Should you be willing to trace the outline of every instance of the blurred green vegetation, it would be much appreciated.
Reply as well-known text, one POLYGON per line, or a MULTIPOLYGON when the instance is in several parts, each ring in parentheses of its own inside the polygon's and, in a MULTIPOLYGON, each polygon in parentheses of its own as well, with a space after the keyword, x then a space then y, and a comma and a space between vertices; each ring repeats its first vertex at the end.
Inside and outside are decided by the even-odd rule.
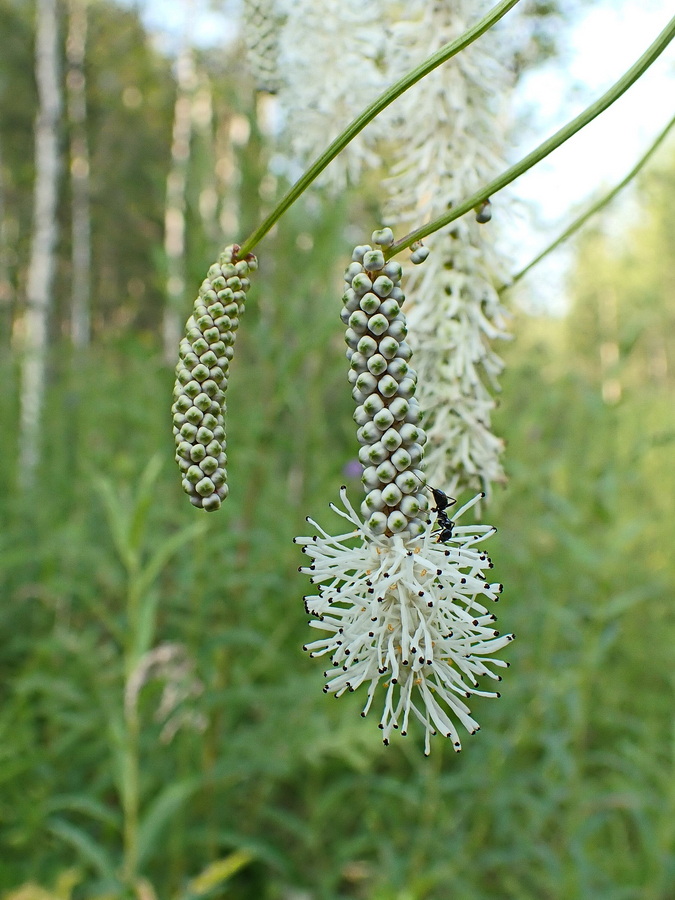
MULTIPOLYGON (((91 105, 92 174, 97 188, 95 339, 89 352, 75 358, 61 337, 69 303, 66 206, 40 474, 33 496, 16 494, 18 382, 10 325, 18 315, 30 217, 30 48, 12 40, 0 62, 0 126, 5 178, 21 238, 11 260, 15 297, 2 312, 0 490, 0 895, 5 900, 105 900, 208 897, 241 900, 494 900, 671 900, 675 895, 674 496, 675 264, 674 157, 643 178, 631 228, 588 228, 581 234, 569 315, 559 321, 516 314, 496 429, 507 438, 508 485, 484 516, 500 528, 490 547, 497 578, 505 583, 500 625, 517 633, 500 701, 474 703, 482 729, 458 757, 438 738, 424 759, 418 734, 383 749, 375 720, 361 720, 359 693, 336 702, 321 693, 321 666, 299 650, 307 635, 301 597, 309 589, 293 539, 309 513, 324 522, 356 449, 338 313, 341 269, 350 246, 373 226, 356 201, 322 204, 315 196, 293 210, 265 244, 238 341, 228 399, 229 498, 221 512, 207 516, 188 505, 175 470, 169 412, 173 373, 160 359, 161 220, 172 102, 171 66, 152 49, 134 12, 92 4, 91 105), (142 91, 145 107, 134 123, 117 103, 125 77, 142 91), (181 645, 182 670, 141 669, 154 650, 181 645), (162 672, 177 693, 158 717, 165 695, 162 672)), ((223 115, 248 114, 252 125, 234 205, 251 222, 266 153, 247 86, 235 91, 232 60, 203 54, 223 115)), ((192 225, 188 263, 196 284, 218 248, 200 230, 196 186, 187 213, 192 225)), ((30 18, 24 6, 3 0, 0 15, 12 34, 30 36, 30 18)))

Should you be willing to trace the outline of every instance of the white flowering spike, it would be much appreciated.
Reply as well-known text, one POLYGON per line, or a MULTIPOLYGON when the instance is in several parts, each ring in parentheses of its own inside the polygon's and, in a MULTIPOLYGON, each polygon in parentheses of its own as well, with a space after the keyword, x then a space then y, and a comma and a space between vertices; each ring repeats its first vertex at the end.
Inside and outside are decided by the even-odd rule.
MULTIPOLYGON (((424 240, 432 252, 427 265, 411 274, 407 287, 408 304, 406 308, 420 384, 419 400, 426 413, 424 423, 429 439, 425 452, 428 481, 449 486, 450 492, 481 489, 489 493, 492 484, 504 481, 501 457, 503 442, 492 433, 491 417, 495 404, 492 395, 503 365, 490 344, 506 337, 506 316, 494 284, 507 280, 507 267, 497 247, 496 225, 503 224, 506 205, 502 200, 499 222, 486 226, 490 216, 489 202, 424 240)), ((508 34, 496 27, 404 94, 378 121, 385 134, 399 135, 399 156, 386 180, 385 221, 408 228, 439 216, 471 195, 503 169, 502 148, 507 146, 505 104, 513 78, 514 45, 508 34)), ((469 27, 492 5, 491 0, 457 0, 451 3, 430 3, 426 0, 407 0, 389 33, 387 58, 392 82, 469 27)))
MULTIPOLYGON (((386 70, 387 38, 383 25, 383 17, 389 5, 385 0, 321 0, 279 0, 287 16, 279 34, 279 103, 285 118, 285 128, 294 153, 303 166, 312 162, 343 129, 389 85, 386 70)), ((320 182, 336 193, 342 191, 348 182, 357 183, 362 171, 376 169, 382 163, 371 133, 367 129, 351 141, 321 176, 320 182)))
POLYGON ((497 670, 509 664, 492 656, 513 640, 513 635, 502 636, 494 627, 496 618, 487 607, 498 600, 503 585, 487 581, 483 571, 493 566, 480 544, 495 531, 490 526, 457 524, 462 515, 480 499, 480 494, 456 513, 443 543, 439 542, 438 525, 444 518, 440 510, 416 537, 404 532, 391 536, 365 524, 348 501, 345 487, 340 490, 344 510, 330 504, 349 524, 344 533, 332 536, 312 519, 307 519, 319 534, 295 539, 312 561, 301 569, 319 588, 319 594, 305 597, 306 612, 315 617, 309 625, 325 634, 304 647, 314 657, 329 657, 332 666, 325 672, 324 692, 339 696, 367 684, 363 717, 370 711, 379 684, 383 685, 384 705, 379 724, 386 745, 395 730, 406 736, 411 718, 420 722, 425 734, 424 754, 430 753, 430 737, 437 734, 450 738, 456 751, 462 749, 457 724, 473 735, 479 728, 466 702, 471 696, 498 697, 500 693, 480 688, 479 679, 502 680, 497 670))
POLYGON ((243 0, 242 17, 242 30, 249 66, 258 90, 274 93, 278 90, 281 77, 278 64, 279 46, 279 35, 285 17, 279 0, 243 0))
MULTIPOLYGON (((369 712, 379 683, 384 688, 384 709, 379 722, 387 745, 394 730, 407 734, 411 717, 421 722, 425 732, 425 754, 430 752, 430 736, 439 733, 451 739, 456 750, 462 749, 456 723, 473 733, 479 728, 464 701, 472 695, 499 696, 479 688, 479 677, 501 680, 494 670, 509 665, 500 659, 487 659, 513 639, 494 630, 495 617, 483 603, 497 601, 502 585, 487 582, 483 571, 493 566, 479 544, 495 530, 489 526, 458 524, 459 519, 485 495, 479 494, 450 519, 447 511, 454 502, 438 489, 428 488, 422 466, 426 436, 419 424, 421 412, 414 395, 418 378, 409 363, 411 352, 406 340, 407 326, 400 308, 405 298, 400 286, 401 266, 394 262, 386 263, 381 249, 362 244, 355 249, 345 275, 347 284, 341 317, 345 325, 355 412, 366 496, 359 516, 340 489, 344 510, 330 506, 349 523, 349 530, 333 537, 310 518, 318 534, 294 539, 313 562, 299 569, 319 586, 319 594, 304 598, 307 612, 315 617, 309 625, 328 634, 305 646, 312 656, 330 656, 332 667, 326 674, 325 692, 338 696, 368 684, 363 716, 369 712), (429 491, 436 504, 429 519, 429 491)), ((372 241, 390 247, 393 236, 376 230, 372 241)))
POLYGON ((176 452, 175 457, 182 474, 182 485, 194 506, 210 511, 218 509, 228 493, 226 466, 227 461, 224 419, 226 409, 225 394, 239 319, 244 311, 246 294, 250 285, 248 274, 257 268, 257 259, 251 254, 240 261, 237 257, 240 247, 232 244, 224 250, 217 263, 211 266, 194 303, 193 312, 186 324, 186 335, 180 343, 172 410, 176 452))

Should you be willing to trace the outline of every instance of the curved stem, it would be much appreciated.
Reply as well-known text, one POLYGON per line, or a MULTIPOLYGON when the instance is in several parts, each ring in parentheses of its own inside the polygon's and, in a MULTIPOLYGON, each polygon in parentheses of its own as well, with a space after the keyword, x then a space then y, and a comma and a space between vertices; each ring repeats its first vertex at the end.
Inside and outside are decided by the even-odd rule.
POLYGON ((631 68, 603 95, 579 115, 560 129, 555 134, 518 162, 451 211, 410 233, 392 245, 385 253, 385 259, 390 258, 405 248, 431 234, 470 211, 512 182, 588 124, 621 96, 646 70, 666 48, 675 35, 675 17, 673 17, 656 39, 631 68))
POLYGON ((501 0, 498 4, 475 25, 458 38, 447 44, 384 92, 381 96, 364 110, 329 146, 285 195, 270 214, 241 245, 238 257, 243 258, 257 245, 283 214, 330 163, 366 125, 404 92, 434 69, 454 56, 482 35, 510 10, 520 0, 501 0))
POLYGON ((510 281, 499 289, 499 293, 506 291, 523 278, 529 271, 578 230, 593 216, 611 202, 624 187, 631 182, 652 156, 661 144, 675 123, 674 115, 646 152, 638 161, 624 179, 570 224, 568 228, 555 240, 542 251, 529 263, 512 277, 510 281))

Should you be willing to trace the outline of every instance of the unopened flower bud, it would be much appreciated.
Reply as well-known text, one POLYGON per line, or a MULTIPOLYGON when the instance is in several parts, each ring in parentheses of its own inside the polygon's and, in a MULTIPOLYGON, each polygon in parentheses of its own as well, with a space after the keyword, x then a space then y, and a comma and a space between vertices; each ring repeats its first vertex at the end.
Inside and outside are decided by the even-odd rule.
POLYGON ((423 246, 421 242, 417 241, 411 245, 411 262, 415 265, 421 264, 426 260, 429 254, 429 249, 423 246))
POLYGON ((246 293, 250 284, 248 274, 257 268, 257 259, 250 253, 246 259, 237 259, 238 245, 231 245, 224 250, 217 263, 210 267, 186 326, 186 336, 180 343, 172 410, 176 443, 176 460, 184 475, 182 484, 193 505, 206 510, 217 510, 228 493, 226 466, 224 420, 227 373, 240 317, 243 313, 246 293))
MULTIPOLYGON (((425 480, 415 475, 422 460, 424 436, 418 425, 419 407, 414 400, 417 376, 409 364, 411 349, 405 341, 407 326, 401 307, 404 297, 400 284, 402 273, 400 265, 385 262, 383 253, 365 244, 355 248, 344 276, 349 286, 343 296, 342 320, 347 323, 345 338, 350 354, 349 382, 353 385, 352 393, 358 404, 354 417, 358 426, 359 460, 365 468, 362 479, 367 495, 361 510, 375 534, 413 536, 420 532, 418 517, 420 510, 429 508, 425 496, 425 480)), ((378 234, 380 246, 386 246, 390 236, 378 234)))

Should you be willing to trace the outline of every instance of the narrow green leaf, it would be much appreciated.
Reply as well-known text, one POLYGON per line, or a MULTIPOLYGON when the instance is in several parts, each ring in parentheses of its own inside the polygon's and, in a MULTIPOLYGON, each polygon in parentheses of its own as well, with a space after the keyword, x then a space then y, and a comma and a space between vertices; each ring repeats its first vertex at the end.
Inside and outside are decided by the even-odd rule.
POLYGON ((140 823, 138 834, 138 861, 140 866, 152 854, 163 831, 172 817, 201 785, 201 779, 191 778, 178 782, 169 784, 149 803, 140 823))
POLYGON ((248 850, 237 850, 222 859, 213 862, 189 883, 187 896, 183 899, 203 896, 229 879, 253 860, 255 856, 248 850))
POLYGON ((48 823, 48 828, 50 832, 74 848, 85 863, 92 866, 102 878, 115 879, 115 863, 108 857, 106 849, 93 840, 91 836, 80 828, 60 818, 53 818, 48 823))
POLYGON ((142 472, 135 495, 133 509, 130 519, 128 539, 131 548, 138 554, 142 545, 145 525, 147 520, 147 514, 152 502, 156 482, 164 462, 162 455, 158 453, 153 455, 142 472))
POLYGON ((147 591, 140 597, 140 606, 135 626, 135 632, 133 636, 133 669, 137 665, 141 658, 150 650, 154 643, 156 620, 156 614, 160 596, 158 591, 147 591))
POLYGON ((207 523, 203 521, 185 527, 164 541, 161 546, 157 549, 143 568, 136 583, 141 597, 150 587, 168 561, 182 546, 203 535, 208 527, 207 523))
POLYGON ((97 475, 93 480, 93 484, 102 501, 106 514, 107 522, 118 554, 127 571, 132 571, 137 562, 137 558, 134 554, 129 541, 129 524, 128 517, 110 480, 97 475))
POLYGON ((67 810, 80 813, 117 830, 121 829, 121 824, 119 814, 97 800, 87 795, 71 794, 53 796, 46 806, 49 813, 55 813, 67 810))

